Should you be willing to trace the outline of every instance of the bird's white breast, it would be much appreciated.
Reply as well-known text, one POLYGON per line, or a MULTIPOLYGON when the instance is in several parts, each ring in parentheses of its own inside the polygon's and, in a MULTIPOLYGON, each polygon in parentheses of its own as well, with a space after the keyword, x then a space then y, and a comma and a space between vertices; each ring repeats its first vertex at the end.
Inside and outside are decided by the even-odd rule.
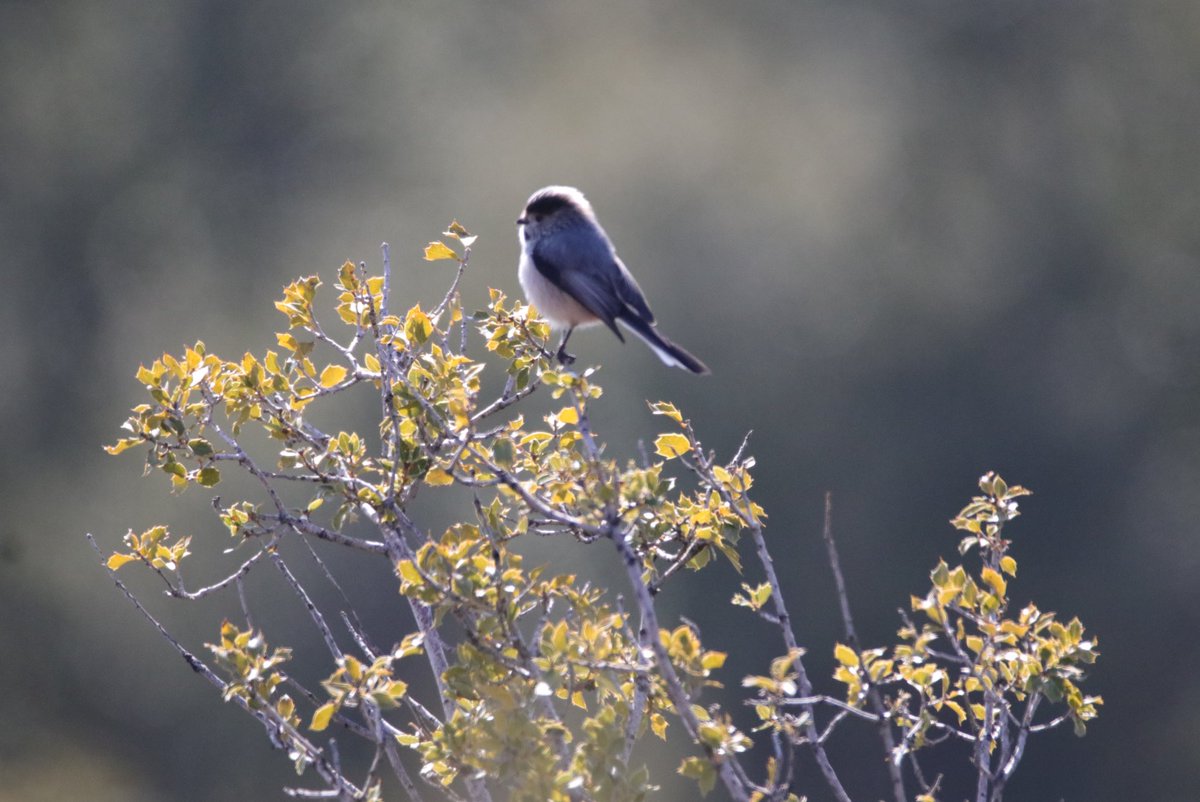
POLYGON ((520 259, 518 272, 519 280, 526 297, 552 325, 561 328, 580 327, 600 320, 572 297, 557 287, 538 270, 524 249, 520 259))

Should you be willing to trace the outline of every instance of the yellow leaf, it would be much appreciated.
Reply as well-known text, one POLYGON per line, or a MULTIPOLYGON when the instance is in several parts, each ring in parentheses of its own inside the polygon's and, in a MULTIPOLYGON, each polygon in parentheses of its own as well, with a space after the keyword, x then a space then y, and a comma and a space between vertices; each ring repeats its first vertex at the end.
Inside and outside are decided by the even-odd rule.
POLYGON ((1000 561, 1000 566, 1002 571, 1014 577, 1016 576, 1017 568, 1017 563, 1013 557, 1005 555, 1000 561))
POLYGON ((751 598, 756 608, 762 607, 770 597, 772 589, 769 583, 762 583, 756 588, 752 592, 751 598))
POLYGON ((322 387, 330 388, 341 382, 347 374, 347 369, 343 366, 330 364, 322 372, 319 381, 322 387))
POLYGON ((571 425, 578 424, 579 418, 577 411, 572 405, 561 409, 555 416, 560 423, 571 425))
POLYGON ((104 450, 111 455, 117 455, 128 449, 137 445, 142 442, 140 438, 125 438, 110 446, 104 446, 104 450))
POLYGON ((322 731, 326 729, 336 709, 336 705, 332 702, 328 702, 317 709, 314 713, 309 728, 314 731, 322 731))
POLYGON ((424 253, 425 260, 430 261, 434 261, 448 259, 457 259, 457 256, 453 250, 440 241, 432 241, 426 247, 424 253))
POLYGON ((675 406, 668 402, 657 402, 648 404, 655 415, 664 415, 672 419, 682 425, 683 421, 681 414, 675 406))
POLYGON ((429 470, 424 477, 426 484, 433 486, 444 486, 453 484, 454 480, 453 476, 442 468, 434 467, 429 470))
POLYGON ((958 719, 958 723, 961 725, 966 721, 967 715, 964 709, 956 702, 948 700, 943 703, 943 704, 954 712, 958 719))
POLYGON ((1004 596, 1006 592, 1006 582, 1003 578, 1000 573, 989 567, 984 567, 981 573, 981 577, 995 592, 998 596, 1004 596))
POLYGON ((129 562, 136 561, 138 557, 132 554, 127 554, 115 553, 106 560, 106 565, 109 570, 114 571, 118 569, 125 564, 129 562))
POLYGON ((839 643, 835 647, 834 657, 843 665, 857 667, 860 663, 859 659, 854 650, 847 646, 839 643))
POLYGON ((555 649, 560 652, 565 650, 567 645, 567 625, 565 621, 560 621, 554 628, 552 632, 552 643, 555 649))
POLYGON ((412 584, 419 585, 423 584, 423 578, 412 560, 403 560, 398 565, 398 573, 403 581, 412 584))
POLYGON ((406 339, 419 345, 424 343, 433 332, 433 325, 430 319, 422 310, 419 304, 408 310, 404 324, 404 332, 406 339))
POLYGON ((669 459, 677 457, 687 453, 691 450, 691 446, 688 440, 684 435, 670 433, 660 435, 655 441, 655 452, 660 455, 669 459))
POLYGON ((345 655, 343 659, 343 665, 350 679, 356 683, 360 682, 362 678, 363 668, 362 663, 351 655, 345 655))

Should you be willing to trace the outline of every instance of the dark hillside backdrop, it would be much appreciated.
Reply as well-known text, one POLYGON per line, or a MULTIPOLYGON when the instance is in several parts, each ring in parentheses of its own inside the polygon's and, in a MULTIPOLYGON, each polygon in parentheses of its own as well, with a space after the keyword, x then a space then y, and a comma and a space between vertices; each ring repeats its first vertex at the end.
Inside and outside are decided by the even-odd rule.
MULTIPOLYGON (((218 701, 115 592, 82 537, 90 529, 111 549, 126 530, 165 521, 217 552, 226 545, 201 493, 168 500, 161 477, 139 480, 139 459, 101 454, 142 390, 132 378, 138 363, 201 338, 221 354, 264 350, 284 321, 271 307, 285 281, 318 271, 330 284, 345 259, 379 265, 379 242, 391 242, 401 302, 438 299, 450 275, 418 254, 454 216, 478 234, 465 296, 482 307, 490 285, 518 294, 514 221, 527 194, 546 183, 572 183, 586 191, 669 333, 713 367, 706 380, 663 368, 647 349, 592 330, 572 340, 583 363, 600 363, 605 395, 593 415, 613 454, 629 455, 660 426, 643 401, 675 400, 708 443, 728 454, 751 428, 760 495, 816 674, 827 676, 837 627, 835 599, 818 540, 823 490, 833 490, 846 574, 866 641, 884 643, 898 626, 895 612, 957 541, 948 523, 988 468, 1036 490, 1011 530, 1021 568, 1016 595, 1084 620, 1104 652, 1089 688, 1108 702, 1084 741, 1062 731, 1035 740, 1011 797, 1021 800, 1195 800, 1200 793, 1200 536, 1200 5, 1186 2, 605 2, 26 2, 0 1, 0 403, 5 457, 0 463, 0 799, 184 800, 275 799, 291 771, 248 719, 218 701)), ((780 651, 715 604, 709 580, 678 587, 669 601, 701 620, 707 645, 737 653, 727 685, 780 651)), ((138 587, 191 646, 213 639, 231 604, 170 605, 149 582, 138 587)), ((877 744, 847 731, 834 748, 873 774, 877 744)), ((400 603, 386 574, 361 612, 385 623, 400 603)), ((546 558, 597 560, 561 546, 546 558)), ((861 799, 882 793, 863 780, 861 799)))

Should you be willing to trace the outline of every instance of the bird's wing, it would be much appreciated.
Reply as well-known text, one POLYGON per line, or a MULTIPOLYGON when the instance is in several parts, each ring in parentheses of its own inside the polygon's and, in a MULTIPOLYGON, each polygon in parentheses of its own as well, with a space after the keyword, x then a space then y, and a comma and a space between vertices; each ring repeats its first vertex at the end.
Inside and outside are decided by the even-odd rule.
POLYGON ((642 294, 636 283, 612 250, 610 245, 585 229, 561 231, 538 241, 530 251, 530 257, 536 269, 554 285, 572 297, 608 326, 620 339, 625 340, 615 323, 618 318, 632 314, 652 322, 653 318, 642 294))
POLYGON ((616 284, 618 295, 631 310, 644 322, 653 325, 655 322, 655 318, 642 291, 631 274, 620 259, 614 255, 614 259, 619 271, 620 277, 616 284))

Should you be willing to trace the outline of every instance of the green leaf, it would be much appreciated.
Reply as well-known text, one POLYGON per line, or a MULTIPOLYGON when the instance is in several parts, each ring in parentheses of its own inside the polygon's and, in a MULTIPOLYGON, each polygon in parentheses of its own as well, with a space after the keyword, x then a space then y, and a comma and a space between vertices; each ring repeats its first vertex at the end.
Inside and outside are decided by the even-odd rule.
POLYGON ((443 232, 444 235, 456 238, 460 238, 464 236, 469 236, 470 232, 455 218, 449 225, 446 231, 443 232))
POLYGON ((949 573, 947 564, 943 561, 939 561, 939 563, 931 574, 931 580, 934 586, 941 588, 945 587, 949 578, 949 573))
POLYGON ((404 332, 407 340, 418 345, 422 344, 429 338, 433 331, 433 325, 430 319, 423 311, 419 305, 415 305, 407 313, 404 324, 404 332))
POLYGON ((684 759, 677 771, 682 776, 691 778, 696 780, 702 795, 706 795, 715 786, 716 778, 716 771, 710 762, 700 757, 689 757, 684 759))
POLYGON ((219 483, 220 479, 220 474, 219 469, 209 466, 202 469, 199 473, 196 481, 201 485, 205 487, 212 487, 219 483))

